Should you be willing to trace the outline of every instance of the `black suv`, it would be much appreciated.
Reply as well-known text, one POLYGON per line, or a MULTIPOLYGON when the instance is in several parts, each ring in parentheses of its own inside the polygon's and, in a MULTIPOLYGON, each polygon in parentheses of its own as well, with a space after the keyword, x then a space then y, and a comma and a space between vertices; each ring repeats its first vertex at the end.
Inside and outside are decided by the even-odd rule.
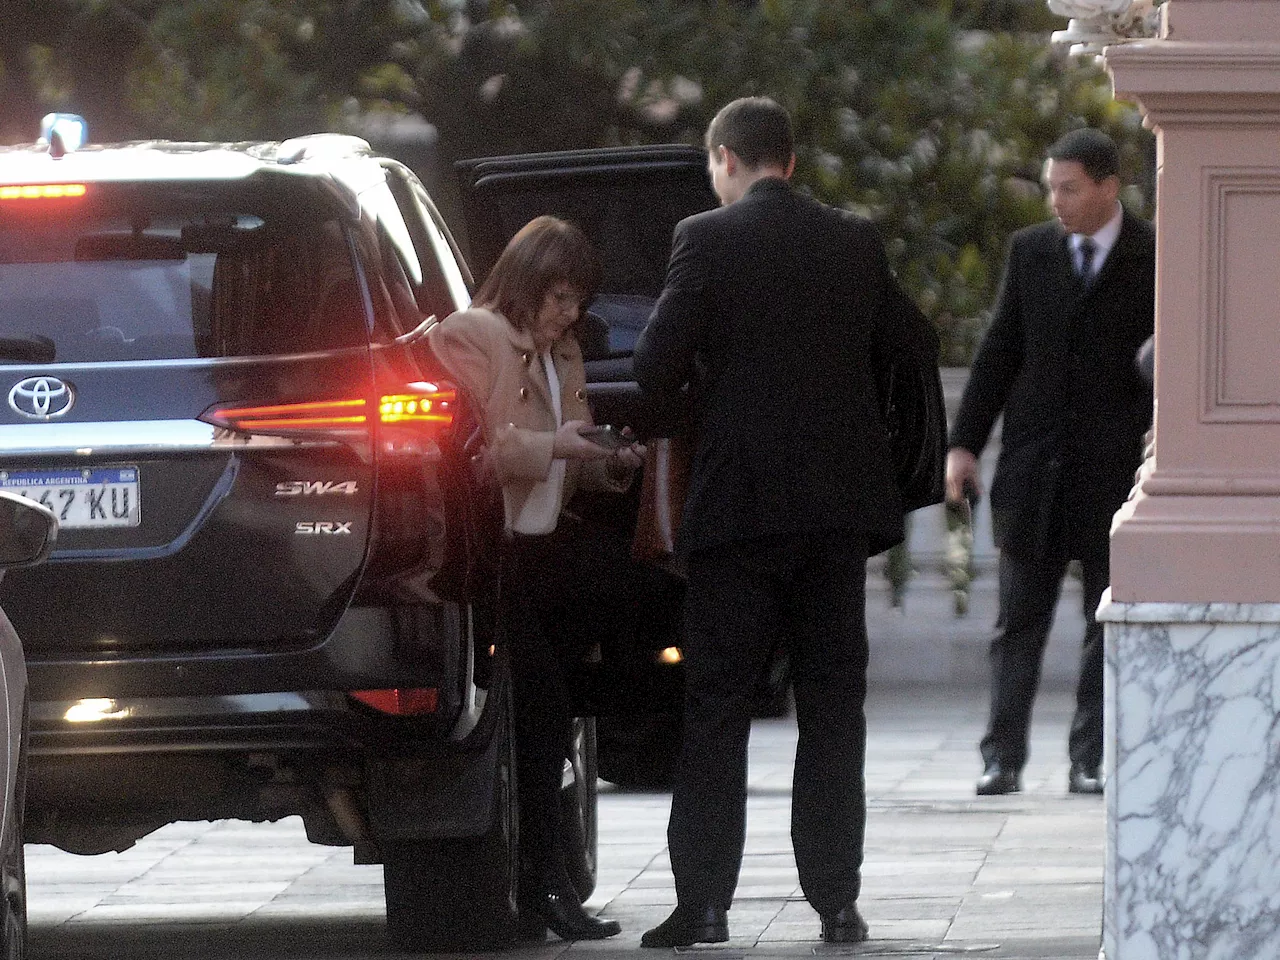
MULTIPOLYGON (((62 523, 57 549, 46 566, 5 577, 0 600, 26 644, 32 700, 26 839, 86 854, 121 849, 174 820, 302 818, 312 842, 353 846, 357 862, 383 862, 390 934, 412 949, 463 949, 503 943, 512 929, 518 868, 510 709, 493 556, 501 535, 501 505, 472 401, 449 382, 423 338, 432 323, 469 302, 473 279, 444 221, 414 174, 351 136, 315 135, 273 144, 134 143, 63 151, 61 143, 0 149, 0 396, 0 486, 50 505, 62 523)), ((481 161, 463 168, 472 245, 482 266, 531 215, 553 211, 580 221, 605 252, 610 274, 597 313, 584 328, 597 420, 642 425, 628 352, 660 283, 672 226, 679 217, 712 204, 701 151, 682 147, 481 161)), ((673 708, 680 684, 672 662, 680 593, 676 580, 650 601, 601 612, 596 646, 579 679, 582 714, 673 708)), ((569 869, 584 897, 595 883, 595 727, 583 720, 563 799, 575 825, 569 869)), ((574 505, 629 537, 635 493, 574 505)), ((659 727, 657 756, 669 755, 679 729, 659 727)))

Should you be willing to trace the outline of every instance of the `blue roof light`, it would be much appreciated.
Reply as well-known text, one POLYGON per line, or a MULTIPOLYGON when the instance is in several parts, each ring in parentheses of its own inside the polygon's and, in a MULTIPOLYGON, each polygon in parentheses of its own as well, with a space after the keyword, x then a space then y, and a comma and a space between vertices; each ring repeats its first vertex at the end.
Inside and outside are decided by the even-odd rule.
POLYGON ((55 133, 61 142, 62 151, 69 152, 77 150, 87 141, 87 124, 81 116, 68 113, 49 113, 42 119, 41 130, 41 142, 53 146, 55 133))

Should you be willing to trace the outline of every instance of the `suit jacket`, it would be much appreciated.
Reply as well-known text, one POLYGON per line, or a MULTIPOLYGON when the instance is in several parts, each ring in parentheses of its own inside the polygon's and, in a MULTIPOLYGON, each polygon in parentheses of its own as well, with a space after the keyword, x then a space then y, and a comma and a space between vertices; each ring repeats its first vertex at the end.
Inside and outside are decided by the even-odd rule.
MULTIPOLYGON (((456 312, 427 332, 428 342, 443 365, 481 405, 494 468, 503 488, 507 525, 517 516, 536 483, 546 480, 551 468, 556 422, 547 376, 530 333, 513 326, 502 314, 481 307, 456 312)), ((585 368, 577 339, 570 333, 552 345, 551 352, 559 381, 563 420, 592 421, 585 388, 585 368)), ((619 490, 621 486, 608 478, 603 461, 567 460, 561 506, 569 500, 577 487, 619 490)))
POLYGON ((1153 226, 1125 211, 1119 235, 1100 272, 1087 290, 1075 272, 1067 236, 1056 221, 1025 228, 1011 238, 1006 269, 992 322, 974 361, 949 442, 980 455, 997 417, 1003 412, 1002 447, 990 493, 1000 547, 1026 556, 1092 558, 1106 555, 1112 516, 1125 501, 1142 456, 1143 436, 1151 421, 1153 395, 1134 365, 1135 353, 1154 330, 1155 250, 1153 226))
POLYGON ((870 355, 886 339, 883 306, 892 278, 880 239, 870 222, 797 193, 784 179, 768 178, 756 182, 738 202, 685 219, 676 225, 665 287, 634 350, 634 374, 643 391, 660 402, 670 403, 691 383, 696 444, 677 547, 688 552, 744 540, 843 530, 864 539, 873 554, 901 540, 904 524, 870 355))

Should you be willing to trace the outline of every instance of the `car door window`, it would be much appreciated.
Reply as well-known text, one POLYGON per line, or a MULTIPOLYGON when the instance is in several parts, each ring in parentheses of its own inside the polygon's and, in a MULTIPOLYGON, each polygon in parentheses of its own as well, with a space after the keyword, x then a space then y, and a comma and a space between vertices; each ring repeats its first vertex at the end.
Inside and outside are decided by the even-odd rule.
POLYGON ((433 314, 442 318, 469 303, 470 295, 464 273, 457 260, 446 229, 420 182, 408 171, 397 166, 387 166, 387 182, 411 241, 417 265, 417 296, 419 307, 425 314, 433 314))

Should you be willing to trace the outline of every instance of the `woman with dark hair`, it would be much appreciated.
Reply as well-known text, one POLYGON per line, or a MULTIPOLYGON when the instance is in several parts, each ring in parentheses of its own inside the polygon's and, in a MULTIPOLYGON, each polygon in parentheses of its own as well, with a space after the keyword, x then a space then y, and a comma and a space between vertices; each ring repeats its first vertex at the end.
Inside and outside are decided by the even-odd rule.
POLYGON ((489 448, 503 491, 507 545, 503 566, 504 615, 514 690, 521 849, 520 934, 525 938, 542 938, 548 928, 564 940, 599 939, 618 934, 619 924, 587 915, 565 869, 559 803, 562 773, 572 731, 565 669, 583 654, 581 634, 573 629, 583 603, 608 595, 613 556, 578 536, 577 525, 562 517, 562 510, 577 487, 625 491, 642 459, 643 447, 629 441, 611 449, 592 439, 582 351, 572 329, 600 283, 600 266, 593 248, 578 227, 545 215, 530 222, 511 239, 468 308, 452 315, 428 333, 431 345, 444 366, 482 406, 489 448))

